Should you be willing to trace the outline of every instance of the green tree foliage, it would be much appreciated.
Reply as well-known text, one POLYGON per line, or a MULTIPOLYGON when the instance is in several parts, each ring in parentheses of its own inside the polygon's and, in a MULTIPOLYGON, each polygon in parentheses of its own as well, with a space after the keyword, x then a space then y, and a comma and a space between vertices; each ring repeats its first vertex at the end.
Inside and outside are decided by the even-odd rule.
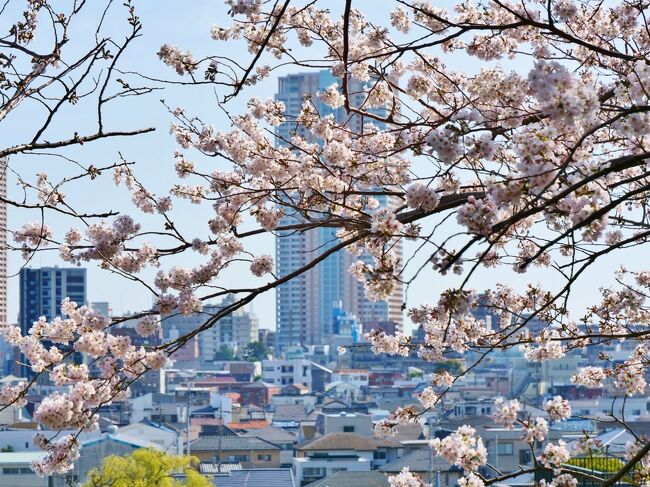
POLYGON ((248 361, 254 362, 264 360, 267 356, 269 352, 268 349, 264 343, 257 341, 248 343, 244 351, 244 358, 248 361))
POLYGON ((191 467, 199 461, 194 457, 169 455, 153 449, 140 449, 127 456, 110 456, 104 459, 101 469, 92 469, 83 487, 212 487, 212 482, 191 467), (181 480, 173 478, 173 474, 185 473, 186 477, 181 480))
POLYGON ((463 370, 462 361, 455 359, 450 359, 446 361, 435 365, 438 366, 434 368, 434 372, 439 372, 444 370, 452 374, 452 375, 456 375, 460 374, 463 370))
POLYGON ((225 361, 234 360, 236 357, 232 348, 225 344, 220 346, 219 350, 215 353, 214 360, 220 361, 225 361))

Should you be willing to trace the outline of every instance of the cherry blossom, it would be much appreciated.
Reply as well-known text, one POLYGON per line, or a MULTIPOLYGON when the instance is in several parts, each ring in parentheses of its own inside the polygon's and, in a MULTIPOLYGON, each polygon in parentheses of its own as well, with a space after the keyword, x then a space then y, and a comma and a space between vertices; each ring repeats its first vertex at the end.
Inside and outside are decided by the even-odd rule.
POLYGON ((481 438, 477 438, 475 429, 469 426, 461 426, 454 432, 441 440, 438 437, 430 442, 431 446, 437 454, 443 456, 448 462, 466 470, 468 473, 474 472, 481 466, 487 462, 487 451, 484 446, 481 438))
POLYGON ((545 405, 545 409, 549 415, 551 420, 562 420, 567 419, 571 417, 571 407, 568 401, 560 396, 554 396, 551 400, 547 401, 545 405))
MULTIPOLYGON (((62 49, 64 43, 75 44, 74 14, 56 19, 53 35, 41 33, 47 1, 29 1, 24 14, 12 22, 0 75, 13 94, 0 103, 0 123, 27 101, 44 110, 35 116, 33 141, 11 140, 0 152, 21 197, 7 196, 7 204, 22 217, 7 223, 14 242, 6 247, 31 263, 40 252, 51 252, 69 265, 82 265, 128 279, 145 291, 155 306, 136 312, 135 332, 144 337, 160 332, 159 314, 193 314, 216 293, 230 292, 226 268, 265 278, 238 292, 232 311, 284 284, 284 277, 257 245, 257 238, 281 238, 326 230, 332 242, 305 257, 295 276, 302 277, 318 264, 322 252, 346 252, 357 260, 349 269, 370 301, 404 305, 422 340, 375 330, 365 336, 372 351, 442 363, 456 353, 466 362, 463 372, 434 374, 431 385, 413 399, 419 407, 402 406, 380 429, 417 419, 420 409, 434 406, 478 364, 503 350, 520 350, 530 362, 551 362, 600 343, 620 343, 629 354, 616 361, 603 355, 574 373, 572 383, 585 387, 612 385, 630 396, 644 394, 647 384, 650 273, 640 259, 615 274, 585 272, 648 242, 648 114, 650 70, 646 61, 649 42, 643 5, 633 2, 551 1, 395 2, 381 15, 366 16, 355 4, 336 10, 323 1, 297 5, 256 0, 226 0, 222 18, 207 32, 214 44, 176 47, 169 38, 157 53, 171 79, 119 68, 129 43, 145 32, 131 2, 126 2, 127 41, 103 35, 110 23, 101 22, 93 45, 62 49), (160 128, 110 129, 125 117, 106 117, 106 106, 131 101, 154 90, 164 90, 168 115, 159 121, 171 132, 162 136, 175 146, 153 173, 129 158, 144 152, 120 148, 117 141, 160 128), (279 100, 256 98, 250 88, 274 74, 301 71, 316 66, 332 78, 289 107, 279 100), (71 139, 59 138, 49 128, 62 102, 73 113, 80 98, 97 103, 90 123, 71 128, 71 139), (83 147, 105 137, 113 140, 115 162, 90 163, 83 147), (184 90, 216 98, 224 116, 193 112, 184 90), (22 159, 37 154, 57 160, 66 176, 59 180, 41 165, 31 173, 22 159), (428 278, 443 282, 425 305, 403 303, 428 278), (587 305, 575 296, 580 283, 600 288, 587 305), (34 56, 30 44, 36 39, 54 39, 51 51, 34 56), (187 205, 204 218, 193 228, 180 211, 187 205), (83 199, 101 184, 108 196, 85 206, 83 199), (84 79, 102 80, 103 89, 76 92, 84 79), (78 147, 81 161, 72 160, 67 147, 78 147), (166 170, 180 179, 171 183, 161 175, 166 170), (229 58, 236 44, 244 47, 236 59, 229 58), (99 53, 89 58, 69 57, 74 53, 99 53), (601 275, 603 282, 589 282, 588 275, 601 275), (535 272, 548 272, 540 286, 535 272), (543 325, 531 334, 531 323, 543 325)), ((16 347, 33 373, 47 376, 59 389, 42 400, 35 416, 49 427, 91 429, 96 426, 96 409, 124 393, 129 384, 150 370, 162 368, 188 337, 183 336, 157 347, 137 347, 115 331, 130 317, 107 317, 66 299, 58 317, 37 319, 26 332, 10 325, 1 329, 6 342, 16 347), (68 358, 74 350, 97 364, 97 375, 68 358)), ((463 428, 435 444, 436 451, 467 471, 459 485, 483 486, 477 469, 485 463, 486 450, 474 430, 463 428)), ((547 419, 518 417, 518 398, 496 401, 494 420, 512 429, 517 422, 527 443, 548 437, 547 419)), ((43 476, 65 471, 78 452, 75 436, 41 444, 47 457, 34 468, 43 476)), ((568 458, 562 443, 547 445, 539 462, 556 469, 568 458)), ((0 389, 2 407, 22 404, 28 392, 22 384, 0 389)), ((569 418, 572 410, 565 400, 555 396, 545 405, 551 422, 569 418)), ((422 482, 407 471, 389 480, 397 486, 422 482)), ((557 472, 550 485, 575 487, 575 478, 557 472)), ((203 331, 214 325, 207 316, 203 331)))
POLYGON ((499 397, 495 399, 494 404, 495 409, 492 415, 492 420, 496 423, 501 424, 508 429, 514 429, 514 424, 517 419, 517 414, 520 409, 520 404, 516 399, 505 402, 503 398, 499 397))
POLYGON ((269 255, 264 255, 255 258, 251 264, 250 268, 252 273, 257 276, 260 277, 264 275, 273 271, 273 258, 269 255))

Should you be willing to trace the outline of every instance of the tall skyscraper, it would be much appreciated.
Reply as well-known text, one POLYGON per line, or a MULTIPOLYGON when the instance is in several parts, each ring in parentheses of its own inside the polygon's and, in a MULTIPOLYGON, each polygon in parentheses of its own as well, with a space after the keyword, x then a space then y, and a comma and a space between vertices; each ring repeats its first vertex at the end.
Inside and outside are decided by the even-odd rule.
POLYGON ((61 314, 61 302, 66 297, 82 306, 87 302, 87 287, 86 268, 69 268, 46 267, 37 269, 22 268, 19 275, 20 301, 19 322, 23 334, 27 333, 33 323, 43 316, 50 320, 61 314))
MULTIPOLYGON (((401 308, 403 292, 401 285, 397 284, 393 295, 385 302, 371 302, 365 298, 363 284, 355 280, 348 272, 349 266, 359 258, 344 251, 333 254, 314 268, 278 287, 276 301, 277 345, 280 350, 292 345, 328 344, 327 337, 332 334, 333 308, 341 302, 345 310, 355 315, 365 327, 373 323, 395 322, 400 329, 404 320, 401 308)), ((340 81, 327 70, 281 76, 275 99, 285 104, 286 122, 276 128, 277 144, 282 145, 295 133, 312 142, 319 142, 303 127, 297 127, 295 121, 306 98, 310 96, 321 116, 333 115, 337 122, 345 125, 352 132, 361 133, 367 123, 379 124, 374 120, 366 120, 361 116, 348 114, 344 108, 332 109, 319 101, 315 94, 340 81)), ((276 239, 276 263, 278 276, 284 276, 304 266, 316 256, 337 244, 334 228, 319 228, 304 232, 280 231, 276 239)), ((365 98, 363 84, 352 80, 349 84, 350 102, 352 106, 361 106, 365 98)), ((281 221, 281 225, 295 224, 299 219, 292 215, 287 215, 281 221)), ((379 197, 382 207, 391 204, 386 197, 379 197)), ((362 259, 371 259, 366 254, 362 259)), ((401 246, 397 250, 401 257, 401 246)))
POLYGON ((7 276, 8 272, 7 267, 7 205, 5 201, 7 197, 7 167, 5 159, 0 159, 0 326, 6 326, 8 317, 7 314, 7 276))

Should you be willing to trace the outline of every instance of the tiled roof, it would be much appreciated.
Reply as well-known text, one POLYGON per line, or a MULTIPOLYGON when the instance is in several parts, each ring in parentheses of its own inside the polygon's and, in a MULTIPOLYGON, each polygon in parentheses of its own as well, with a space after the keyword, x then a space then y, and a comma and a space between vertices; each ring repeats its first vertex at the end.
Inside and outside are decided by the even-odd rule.
POLYGON ((249 429, 241 436, 255 436, 270 442, 275 443, 288 443, 296 441, 296 436, 281 429, 272 426, 268 426, 260 429, 249 429))
POLYGON ((342 471, 334 474, 328 477, 309 484, 305 487, 357 487, 361 486, 366 487, 389 487, 389 483, 386 475, 377 471, 362 472, 342 471))
POLYGON ((297 449, 304 451, 344 450, 369 451, 377 450, 377 446, 373 438, 365 438, 353 433, 329 433, 329 434, 319 437, 297 449))
POLYGON ((393 433, 390 438, 397 441, 411 440, 424 439, 422 427, 421 423, 400 423, 393 429, 393 433))
POLYGON ((252 420, 246 421, 234 422, 228 423, 228 427, 232 429, 260 429, 265 428, 269 426, 269 422, 265 420, 252 420))
POLYGON ((306 410, 305 406, 301 405, 287 404, 280 404, 276 405, 273 411, 273 421, 291 420, 300 421, 308 419, 310 415, 306 410))
POLYGON ((216 450, 220 447, 222 451, 247 450, 280 450, 280 447, 276 445, 257 437, 239 436, 203 436, 193 441, 190 445, 191 450, 198 451, 212 451, 216 450), (221 445, 218 444, 221 440, 221 445))
POLYGON ((418 473, 434 471, 446 471, 457 470, 457 468, 452 466, 441 458, 433 454, 430 448, 416 450, 394 461, 382 466, 378 470, 382 472, 394 473, 398 473, 405 467, 409 467, 409 471, 418 473))
POLYGON ((267 469, 261 468, 260 469, 240 470, 236 470, 223 475, 215 475, 214 480, 215 487, 297 487, 293 475, 292 470, 288 468, 271 468, 267 469))

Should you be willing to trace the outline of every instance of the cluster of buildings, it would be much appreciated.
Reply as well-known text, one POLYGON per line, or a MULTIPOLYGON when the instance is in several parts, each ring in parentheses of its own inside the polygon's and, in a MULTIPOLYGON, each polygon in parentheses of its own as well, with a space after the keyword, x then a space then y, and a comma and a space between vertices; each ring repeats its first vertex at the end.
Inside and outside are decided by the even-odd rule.
MULTIPOLYGON (((454 486, 463 472, 432 454, 428 441, 445 436, 464 423, 474 426, 486 443, 489 463, 508 473, 533 464, 533 457, 543 449, 545 441, 530 446, 522 440, 522 431, 497 428, 489 419, 496 396, 518 398, 523 404, 522 417, 546 415, 541 408, 547 399, 558 394, 571 400, 574 418, 551 425, 547 441, 565 440, 571 448, 585 431, 601 439, 604 457, 620 459, 631 436, 650 433, 649 403, 646 395, 625 399, 612 386, 599 389, 579 388, 569 380, 578 367, 591 364, 604 352, 615 362, 625 360, 630 352, 626 344, 602 344, 571 352, 561 360, 531 365, 517 348, 489 355, 451 387, 437 410, 423 412, 418 422, 398 426, 389 436, 376 427, 397 408, 417 403, 417 396, 442 368, 458 373, 477 359, 471 354, 450 354, 444 364, 424 362, 414 353, 410 356, 375 356, 363 339, 364 333, 380 328, 391 334, 403 330, 403 290, 398 284, 387 301, 371 302, 364 297, 363 285, 348 275, 348 267, 359 258, 339 251, 302 275, 278 287, 276 307, 277 332, 261 327, 253 312, 240 310, 221 319, 216 325, 183 345, 164 369, 146 374, 131 388, 129 397, 100 409, 100 431, 81 434, 82 452, 71 473, 40 480, 28 466, 42 455, 32 440, 39 427, 31 418, 40 401, 53 390, 51 384, 39 382, 31 390, 26 407, 9 407, 0 412, 0 486, 59 486, 83 484, 90 469, 98 467, 107 455, 126 455, 140 448, 153 448, 175 454, 191 454, 199 459, 198 471, 212 479, 216 487, 239 487, 256 485, 292 487, 348 487, 361 485, 388 487, 388 476, 400 472, 405 466, 436 487, 454 486), (263 356, 248 357, 245 352, 255 342, 263 356), (629 432, 611 419, 624 413, 629 432), (355 344, 344 356, 337 353, 337 346, 355 344)), ((49 267, 21 269, 19 324, 24 334, 41 315, 51 319, 60 314, 60 303, 64 297, 87 304, 108 316, 112 313, 107 302, 88 302, 86 269, 49 267)), ((292 124, 306 96, 311 96, 320 112, 361 132, 366 121, 320 104, 314 95, 337 81, 326 71, 281 77, 276 98, 286 104, 288 121, 277 129, 279 145, 290 138, 294 130, 309 139, 308 133, 292 124)), ((276 241, 276 273, 280 278, 306 265, 318 253, 330 248, 336 240, 330 228, 280 232, 276 241)), ((221 303, 207 304, 192 316, 162 315, 160 333, 144 338, 135 333, 135 322, 125 321, 110 332, 130 337, 135 345, 154 346, 175 339, 198 327, 235 298, 228 296, 221 303)), ((17 383, 30 375, 12 349, 0 348, 3 372, 0 385, 17 383)), ((0 322, 6 322, 6 281, 0 278, 0 322)), ((531 485, 537 480, 523 473, 500 485, 531 485)), ((497 316, 479 312, 476 316, 497 327, 497 316)), ((290 225, 300 221, 296 215, 286 214, 281 225, 290 225)), ((530 333, 537 333, 545 324, 533 321, 528 326, 530 333)), ((0 204, 0 225, 6 225, 6 208, 0 204)), ((363 88, 352 83, 353 104, 363 88)), ((0 252, 0 270, 6 269, 5 252, 0 252)), ((414 343, 423 339, 419 330, 413 334, 414 343)), ((380 205, 392 205, 390 199, 380 199, 380 205)), ((6 183, 0 176, 0 192, 6 183)))
MULTIPOLYGON (((574 447, 586 431, 602 442, 599 455, 615 463, 624 457, 626 444, 634 435, 650 434, 649 398, 643 395, 625 399, 612 385, 597 389, 579 387, 569 381, 574 369, 593 362, 595 354, 606 353, 614 360, 623 360, 629 353, 624 344, 604 345, 570 353, 567 357, 542 365, 529 364, 518 350, 509 350, 471 370, 447 392, 441 405, 422 414, 418 422, 400 425, 389 435, 376 426, 397 408, 418 403, 417 397, 442 367, 456 371, 466 368, 476 356, 451 356, 444 364, 422 363, 416 356, 367 361, 368 348, 361 344, 343 356, 332 357, 318 347, 304 347, 278 358, 269 357, 255 362, 235 360, 217 362, 194 369, 171 366, 157 373, 155 381, 145 377, 128 398, 101 409, 100 431, 81 435, 81 455, 70 474, 48 479, 50 486, 80 483, 109 454, 123 455, 140 448, 154 448, 174 454, 189 454, 200 459, 197 469, 218 487, 240 487, 243 478, 258 479, 292 487, 329 487, 362 485, 389 486, 388 478, 406 466, 426 481, 440 487, 453 487, 463 472, 433 454, 428 442, 434 437, 443 438, 461 425, 472 425, 485 442, 489 462, 505 474, 530 465, 549 441, 565 440, 579 465, 582 460, 593 476, 599 474, 574 447), (521 417, 538 416, 547 417, 542 405, 557 393, 571 400, 573 418, 560 422, 551 422, 547 440, 530 445, 523 440, 521 429, 510 430, 495 425, 490 418, 496 397, 517 397, 522 403, 521 417), (613 420, 612 415, 625 418, 629 431, 613 420)), ((40 455, 31 438, 38 427, 31 419, 34 409, 49 390, 47 385, 38 384, 33 389, 26 407, 5 409, 0 415, 0 485, 46 485, 29 470, 29 462, 40 455)), ((533 485, 534 476, 522 473, 502 485, 533 485)), ((19 377, 5 376, 0 384, 19 382, 19 377)), ((481 473, 488 477, 494 474, 487 469, 481 473)))

